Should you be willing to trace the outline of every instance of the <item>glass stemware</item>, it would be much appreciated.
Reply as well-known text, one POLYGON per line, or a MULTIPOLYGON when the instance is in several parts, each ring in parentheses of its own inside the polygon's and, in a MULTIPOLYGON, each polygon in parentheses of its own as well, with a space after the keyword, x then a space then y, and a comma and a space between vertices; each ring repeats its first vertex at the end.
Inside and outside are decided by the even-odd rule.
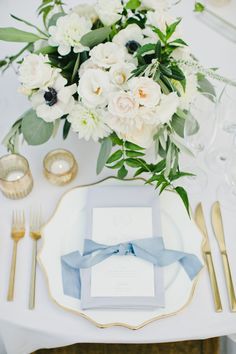
POLYGON ((208 167, 211 171, 216 172, 223 171, 226 167, 227 161, 230 155, 232 146, 236 136, 236 89, 232 87, 225 87, 221 94, 217 107, 216 121, 215 132, 208 151, 206 155, 206 162, 208 167))
POLYGON ((216 114, 216 101, 215 97, 207 93, 203 95, 197 95, 197 96, 190 106, 186 119, 185 123, 184 134, 186 144, 193 154, 193 156, 185 159, 184 164, 184 168, 189 172, 193 173, 194 176, 189 177, 185 177, 183 180, 184 187, 191 193, 197 193, 203 190, 207 185, 207 176, 205 172, 198 166, 197 162, 197 158, 200 153, 204 151, 211 141, 212 133, 214 129, 215 120, 216 114))

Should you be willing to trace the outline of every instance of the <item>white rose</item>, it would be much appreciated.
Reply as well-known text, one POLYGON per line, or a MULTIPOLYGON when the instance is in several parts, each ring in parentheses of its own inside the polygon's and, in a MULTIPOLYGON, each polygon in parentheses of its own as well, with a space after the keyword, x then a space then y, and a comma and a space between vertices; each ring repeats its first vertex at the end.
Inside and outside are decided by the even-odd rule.
POLYGON ((98 0, 96 6, 95 4, 95 9, 102 23, 106 26, 110 26, 112 25, 121 19, 121 14, 123 10, 123 8, 122 4, 120 0, 98 0))
POLYGON ((120 91, 114 93, 110 95, 108 107, 108 111, 113 115, 119 117, 125 118, 125 120, 135 117, 137 115, 139 106, 137 101, 135 97, 130 93, 124 91, 120 91))
POLYGON ((72 130, 78 133, 79 139, 83 138, 88 141, 92 138, 95 142, 101 139, 110 134, 110 130, 106 124, 105 125, 104 112, 99 109, 90 109, 86 107, 80 103, 76 103, 71 112, 67 118, 72 125, 72 130))
POLYGON ((48 57, 41 55, 31 54, 25 57, 19 69, 19 79, 23 86, 27 89, 38 89, 47 86, 50 81, 54 75, 55 71, 47 62, 49 61, 48 57))
POLYGON ((147 149, 151 147, 152 146, 154 142, 153 138, 156 131, 155 127, 150 125, 146 125, 144 124, 140 127, 142 128, 137 129, 137 128, 132 131, 131 131, 126 134, 119 134, 119 135, 122 139, 127 140, 142 147, 147 149))
POLYGON ((121 46, 127 47, 130 43, 134 45, 136 44, 138 49, 138 47, 140 44, 141 46, 144 38, 142 31, 142 29, 136 24, 130 24, 124 29, 118 32, 113 38, 113 42, 121 46))
POLYGON ((79 69, 79 77, 81 78, 84 73, 89 69, 98 69, 99 67, 93 63, 91 59, 89 59, 87 60, 81 64, 80 68, 79 69))
POLYGON ((135 70, 136 66, 132 63, 122 63, 120 64, 116 64, 112 66, 109 72, 110 78, 113 84, 114 84, 119 87, 125 87, 127 86, 127 82, 133 70, 135 70))
POLYGON ((78 92, 84 104, 85 104, 91 107, 100 106, 104 106, 107 104, 108 98, 109 93, 115 89, 111 84, 109 78, 109 74, 101 69, 88 69, 83 75, 79 81, 78 92))
POLYGON ((174 114, 177 110, 178 107, 180 103, 178 95, 174 92, 171 93, 165 96, 163 93, 160 104, 156 109, 156 113, 158 118, 158 121, 162 124, 168 123, 171 119, 174 114))
POLYGON ((81 17, 84 17, 91 21, 93 23, 95 23, 98 18, 98 15, 94 7, 94 6, 87 4, 80 4, 74 7, 73 6, 72 12, 76 13, 77 14, 81 17))
POLYGON ((159 102, 161 97, 161 90, 159 85, 150 78, 146 77, 142 77, 138 78, 136 77, 129 80, 128 85, 131 91, 136 98, 140 105, 148 107, 152 107, 158 105, 159 102))
POLYGON ((125 59, 125 53, 124 49, 116 44, 111 42, 106 42, 108 43, 102 43, 94 47, 90 52, 91 59, 94 64, 100 67, 105 68, 109 68, 113 65, 124 61, 125 59))
POLYGON ((37 116, 41 118, 47 122, 52 122, 66 114, 70 113, 72 109, 74 104, 74 100, 73 95, 76 91, 76 85, 74 84, 69 86, 65 86, 67 82, 67 80, 59 74, 55 81, 53 85, 44 90, 40 90, 36 93, 31 96, 31 101, 34 109, 36 110, 37 116))
POLYGON ((62 56, 70 53, 72 47, 74 52, 77 53, 82 52, 89 49, 81 44, 80 39, 87 33, 91 31, 92 25, 91 21, 84 17, 81 17, 75 13, 71 13, 71 14, 60 17, 57 21, 55 26, 49 26, 49 33, 51 36, 49 39, 49 44, 53 46, 58 46, 58 51, 62 56))

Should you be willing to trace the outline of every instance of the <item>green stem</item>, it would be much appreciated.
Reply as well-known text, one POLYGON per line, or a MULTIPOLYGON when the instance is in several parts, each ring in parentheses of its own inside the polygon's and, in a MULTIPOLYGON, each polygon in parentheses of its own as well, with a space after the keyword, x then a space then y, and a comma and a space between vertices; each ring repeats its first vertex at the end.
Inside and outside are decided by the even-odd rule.
POLYGON ((78 53, 76 61, 74 67, 71 79, 72 84, 73 83, 76 75, 78 71, 80 62, 80 53, 78 53))
POLYGON ((31 46, 31 43, 28 43, 26 46, 21 49, 18 53, 13 56, 9 57, 6 57, 6 60, 10 61, 9 62, 5 68, 4 68, 3 72, 7 70, 9 68, 10 64, 11 64, 22 54, 31 46))

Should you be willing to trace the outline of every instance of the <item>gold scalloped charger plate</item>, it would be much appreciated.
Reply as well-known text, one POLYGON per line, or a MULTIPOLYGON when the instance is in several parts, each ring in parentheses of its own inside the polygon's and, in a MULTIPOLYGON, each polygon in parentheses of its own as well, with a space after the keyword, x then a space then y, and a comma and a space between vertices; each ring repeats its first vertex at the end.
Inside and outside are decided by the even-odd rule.
MULTIPOLYGON (((42 233, 43 246, 38 256, 38 260, 45 274, 47 279, 50 297, 61 307, 65 310, 73 312, 90 321, 100 328, 106 328, 114 326, 122 326, 131 329, 139 329, 152 322, 170 316, 176 315, 188 306, 194 294, 194 291, 199 279, 200 272, 192 282, 190 280, 181 266, 177 263, 164 268, 165 286, 165 308, 160 308, 144 310, 133 310, 126 309, 118 311, 114 309, 102 309, 80 310, 80 300, 68 296, 63 293, 63 289, 61 273, 61 256, 70 252, 81 249, 84 240, 79 236, 83 221, 83 211, 86 201, 86 196, 88 188, 92 188, 97 185, 114 185, 121 184, 133 186, 134 185, 143 184, 144 179, 127 180, 121 181, 113 177, 109 177, 104 180, 88 185, 76 187, 63 195, 52 217, 43 228, 42 233)), ((196 225, 188 216, 185 209, 178 196, 174 192, 164 191, 160 197, 160 203, 162 230, 165 246, 167 248, 183 251, 197 255, 202 262, 202 237, 196 225)))

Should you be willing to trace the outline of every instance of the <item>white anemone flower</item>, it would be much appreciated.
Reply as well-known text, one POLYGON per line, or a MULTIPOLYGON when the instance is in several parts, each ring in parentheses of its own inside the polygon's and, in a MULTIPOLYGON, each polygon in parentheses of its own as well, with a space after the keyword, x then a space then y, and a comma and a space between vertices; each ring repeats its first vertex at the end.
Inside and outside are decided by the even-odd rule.
POLYGON ((114 65, 118 63, 124 62, 126 54, 124 47, 111 42, 106 42, 108 43, 102 43, 94 47, 90 52, 90 56, 93 63, 98 66, 105 69, 109 69, 112 65, 114 65))
POLYGON ((133 54, 138 48, 138 47, 142 45, 144 38, 144 36, 141 28, 136 24, 130 24, 124 29, 118 32, 113 38, 113 42, 119 45, 119 46, 123 46, 127 49, 130 54, 133 54))
POLYGON ((73 108, 74 102, 73 94, 75 94, 77 88, 75 84, 69 86, 65 86, 68 81, 59 74, 55 81, 53 85, 44 90, 40 90, 36 93, 31 96, 32 107, 36 110, 37 116, 41 118, 47 122, 52 122, 66 114, 70 113, 71 109, 73 108))
POLYGON ((72 125, 72 130, 77 133, 80 139, 83 138, 88 141, 92 138, 95 142, 109 135, 111 132, 109 128, 105 123, 104 114, 103 110, 99 109, 93 109, 86 107, 80 103, 76 103, 73 108, 73 109, 67 118, 72 125))
POLYGON ((72 47, 74 52, 77 53, 82 52, 89 49, 81 44, 81 38, 87 33, 91 31, 92 25, 91 21, 85 17, 80 17, 77 13, 73 13, 66 15, 59 18, 56 23, 56 26, 49 26, 49 33, 51 36, 49 39, 49 44, 53 46, 58 46, 58 51, 62 56, 66 55, 70 53, 72 47))

